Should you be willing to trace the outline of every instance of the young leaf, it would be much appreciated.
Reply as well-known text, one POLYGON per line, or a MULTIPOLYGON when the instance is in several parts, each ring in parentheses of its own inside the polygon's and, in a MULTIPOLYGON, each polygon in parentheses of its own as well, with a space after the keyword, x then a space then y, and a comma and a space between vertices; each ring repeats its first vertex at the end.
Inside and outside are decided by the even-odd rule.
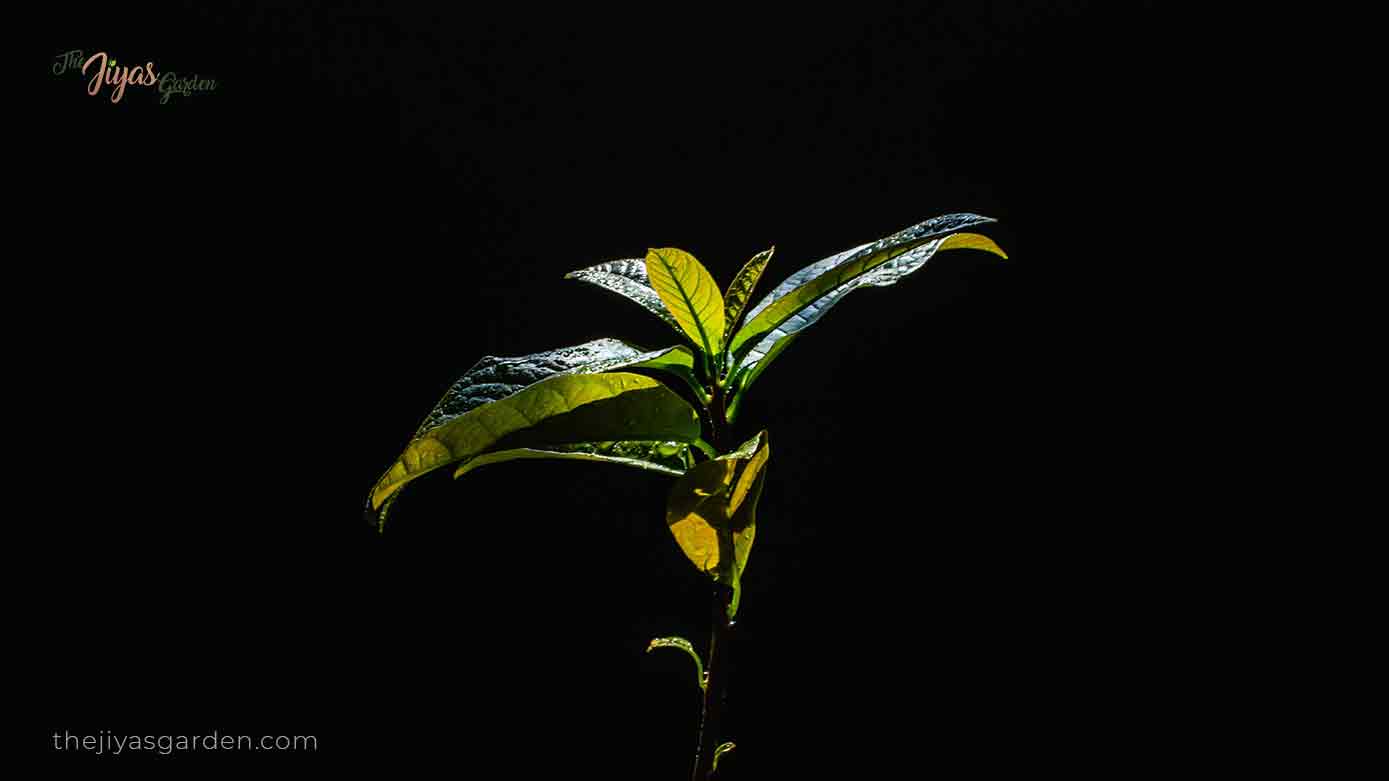
POLYGON ((756 530, 756 509, 765 476, 765 467, 770 453, 765 430, 731 453, 696 465, 672 486, 667 507, 667 523, 679 546, 696 568, 733 589, 733 599, 729 609, 730 618, 736 613, 741 591, 741 576, 746 567, 756 530))
POLYGON ((722 756, 732 751, 737 745, 733 742, 725 742, 717 747, 714 752, 710 772, 711 774, 717 771, 719 761, 722 756))
POLYGON ((618 441, 551 445, 542 447, 514 448, 492 451, 467 460, 455 470, 454 477, 458 478, 479 467, 513 460, 534 459, 576 460, 611 463, 676 476, 681 475, 694 464, 689 444, 676 441, 661 442, 649 441, 618 441))
POLYGON ((692 658, 696 666, 697 682, 701 690, 707 689, 707 681, 703 666, 703 662, 689 641, 681 637, 665 637, 651 639, 647 649, 647 654, 658 648, 674 648, 685 652, 692 658))
POLYGON ((715 357, 721 348, 724 328, 724 302, 710 273, 690 254, 676 248, 649 249, 646 259, 646 269, 652 285, 685 334, 708 356, 715 357))
POLYGON ((761 301, 748 313, 747 321, 732 338, 729 348, 739 366, 747 354, 772 332, 806 308, 816 304, 821 299, 879 267, 941 236, 957 232, 969 226, 995 221, 990 218, 969 214, 951 214, 925 221, 883 239, 841 253, 811 265, 794 274, 761 301))
POLYGON ((747 262, 734 278, 724 295, 725 305, 725 323, 722 341, 726 345, 734 331, 739 325, 746 306, 754 290, 774 252, 774 247, 756 255, 747 262))
POLYGON ((380 479, 369 496, 369 508, 383 524, 386 504, 405 484, 437 468, 499 449, 535 446, 542 433, 546 445, 623 440, 693 442, 701 436, 698 415, 683 399, 652 378, 618 370, 628 363, 639 363, 651 356, 615 340, 607 339, 517 358, 484 358, 458 380, 431 412, 399 458, 380 479))
POLYGON ((623 259, 600 264, 567 273, 565 278, 587 282, 629 299, 661 319, 678 332, 683 333, 680 325, 650 283, 644 259, 623 259))

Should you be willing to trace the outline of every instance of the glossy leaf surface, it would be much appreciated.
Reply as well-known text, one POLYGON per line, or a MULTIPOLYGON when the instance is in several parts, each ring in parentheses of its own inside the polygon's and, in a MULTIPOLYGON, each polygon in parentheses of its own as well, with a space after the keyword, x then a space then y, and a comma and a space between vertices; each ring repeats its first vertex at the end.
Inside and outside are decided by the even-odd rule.
MULTIPOLYGON (((784 350, 798 334, 816 322, 846 295, 861 287, 884 287, 892 285, 921 268, 938 252, 949 249, 974 249, 987 251, 1005 258, 1006 254, 988 237, 971 233, 957 233, 944 237, 930 240, 851 278, 806 304, 787 317, 744 354, 732 373, 735 393, 729 408, 731 416, 735 415, 742 395, 780 352, 784 350)), ((784 295, 778 303, 794 300, 803 294, 802 289, 784 295)), ((859 247, 826 260, 833 261, 847 257, 864 249, 859 247)), ((801 287, 812 292, 817 288, 813 282, 801 287)), ((830 271, 815 280, 823 280, 838 272, 830 271)))
POLYGON ((972 214, 950 214, 931 219, 874 242, 840 253, 806 267, 795 273, 760 301, 748 314, 746 323, 737 331, 729 345, 738 365, 743 365, 744 357, 774 331, 803 310, 867 273, 939 237, 958 232, 968 227, 995 221, 990 218, 972 214))
POLYGON ((583 281, 617 294, 634 302, 647 311, 657 316, 677 331, 683 333, 680 325, 651 284, 644 259, 622 259, 599 264, 567 273, 565 278, 583 281))

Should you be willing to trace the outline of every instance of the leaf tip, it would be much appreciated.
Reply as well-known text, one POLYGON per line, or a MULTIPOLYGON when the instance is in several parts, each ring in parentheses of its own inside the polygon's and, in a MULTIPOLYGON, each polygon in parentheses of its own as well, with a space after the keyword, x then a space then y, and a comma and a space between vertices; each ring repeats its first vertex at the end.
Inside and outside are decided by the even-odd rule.
POLYGON ((1006 252, 987 236, 975 233, 962 232, 949 235, 942 240, 939 249, 943 250, 954 249, 967 249, 983 251, 997 256, 1003 259, 1008 259, 1006 252))
POLYGON ((368 496, 363 512, 363 519, 371 526, 375 527, 378 533, 384 533, 384 525, 381 513, 378 508, 373 507, 371 496, 368 496))
POLYGON ((400 487, 398 486, 392 491, 378 499, 380 489, 374 489, 368 496, 364 511, 364 519, 370 524, 376 527, 378 532, 383 534, 387 515, 399 495, 400 487))

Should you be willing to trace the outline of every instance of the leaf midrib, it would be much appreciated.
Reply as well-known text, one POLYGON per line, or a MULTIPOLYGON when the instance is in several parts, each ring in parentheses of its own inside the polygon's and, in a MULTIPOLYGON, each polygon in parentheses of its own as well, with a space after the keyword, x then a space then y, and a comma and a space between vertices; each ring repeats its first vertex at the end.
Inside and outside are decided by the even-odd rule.
MULTIPOLYGON (((660 251, 653 249, 652 251, 665 268, 676 287, 699 333, 703 345, 703 349, 706 355, 712 355, 713 351, 701 318, 675 269, 660 251)), ((695 278, 698 282, 698 274, 695 278)))

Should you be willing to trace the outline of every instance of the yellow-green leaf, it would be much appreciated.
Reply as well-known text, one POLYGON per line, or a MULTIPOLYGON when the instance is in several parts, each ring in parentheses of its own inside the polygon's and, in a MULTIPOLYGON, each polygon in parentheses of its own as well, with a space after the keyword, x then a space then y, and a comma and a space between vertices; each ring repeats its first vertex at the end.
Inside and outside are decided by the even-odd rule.
POLYGON ((674 484, 668 500, 667 523, 679 546, 696 568, 732 588, 734 595, 729 612, 731 617, 736 612, 740 595, 742 574, 746 568, 756 530, 756 509, 765 477, 765 467, 770 453, 765 430, 732 453, 696 465, 674 484))
POLYGON ((454 382, 426 417, 403 452, 368 494, 367 517, 380 528, 403 485, 437 468, 492 453, 490 458, 469 468, 512 458, 541 457, 539 453, 586 453, 554 457, 646 460, 643 468, 682 469, 690 460, 687 445, 700 439, 698 415, 682 398, 652 378, 621 370, 629 368, 688 374, 689 351, 682 347, 646 352, 615 339, 598 339, 586 343, 515 357, 485 356, 454 382))
POLYGON ((957 233, 946 237, 939 250, 954 249, 974 249, 989 252, 1007 260, 1008 256, 991 238, 980 234, 968 233, 957 233))
POLYGON ((721 348, 725 321, 723 300, 710 272, 690 254, 676 248, 649 249, 645 262, 650 283, 687 336, 708 356, 715 356, 721 348))
POLYGON ((775 250, 774 246, 752 257, 735 276, 724 295, 725 307, 725 323, 722 340, 725 345, 740 322, 742 315, 753 292, 775 250))
POLYGON ((699 436, 698 416, 680 397, 651 378, 625 372, 598 374, 560 375, 541 381, 509 397, 478 407, 425 432, 410 442, 397 460, 380 479, 372 493, 372 508, 378 508, 405 484, 437 468, 482 453, 507 434, 520 431, 569 413, 583 410, 584 425, 573 435, 577 439, 619 435, 652 440, 677 439, 691 441, 699 436))

